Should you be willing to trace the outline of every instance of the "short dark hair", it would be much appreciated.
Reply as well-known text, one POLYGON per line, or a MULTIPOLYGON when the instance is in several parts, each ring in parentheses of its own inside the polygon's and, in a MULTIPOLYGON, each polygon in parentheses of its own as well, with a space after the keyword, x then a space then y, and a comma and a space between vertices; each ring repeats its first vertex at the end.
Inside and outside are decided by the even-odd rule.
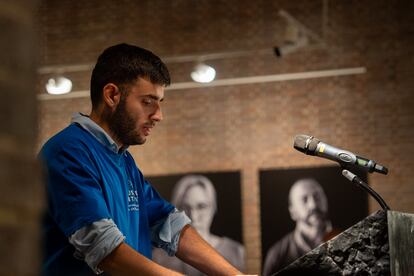
POLYGON ((170 76, 167 67, 161 60, 161 59, 150 51, 133 45, 132 46, 124 43, 112 46, 104 50, 102 54, 98 58, 97 62, 92 72, 90 87, 90 94, 93 108, 97 106, 102 100, 102 91, 104 86, 109 83, 113 83, 120 86, 131 84, 139 77, 147 78, 153 83, 168 86, 170 83, 170 76))

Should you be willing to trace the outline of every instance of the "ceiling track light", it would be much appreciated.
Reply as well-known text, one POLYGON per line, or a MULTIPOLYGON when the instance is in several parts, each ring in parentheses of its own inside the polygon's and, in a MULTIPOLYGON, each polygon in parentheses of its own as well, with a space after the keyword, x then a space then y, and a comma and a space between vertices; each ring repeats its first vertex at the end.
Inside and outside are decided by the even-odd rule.
POLYGON ((208 83, 212 82, 215 78, 216 74, 216 72, 214 68, 204 63, 198 63, 194 68, 194 69, 191 73, 191 77, 193 81, 200 83, 208 83))
POLYGON ((279 10, 279 16, 283 18, 286 22, 286 26, 284 36, 284 40, 282 44, 277 46, 273 47, 274 53, 277 57, 281 57, 296 51, 306 46, 309 46, 311 40, 322 45, 324 44, 321 38, 311 30, 304 25, 287 12, 283 10, 279 10))
POLYGON ((48 80, 46 84, 46 90, 48 94, 57 95, 67 94, 67 93, 71 92, 72 88, 72 81, 69 79, 63 76, 56 76, 58 77, 53 77, 48 80))

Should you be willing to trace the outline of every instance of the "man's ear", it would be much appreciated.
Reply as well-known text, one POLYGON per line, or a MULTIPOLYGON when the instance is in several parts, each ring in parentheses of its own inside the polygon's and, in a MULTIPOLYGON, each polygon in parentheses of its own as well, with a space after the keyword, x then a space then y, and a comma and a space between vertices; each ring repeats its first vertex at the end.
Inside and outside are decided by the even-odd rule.
POLYGON ((103 88, 103 100, 104 104, 112 110, 114 110, 116 108, 120 101, 121 97, 121 92, 118 86, 112 83, 107 83, 103 88))
POLYGON ((290 204, 289 203, 289 208, 288 208, 290 215, 291 219, 294 221, 298 220, 297 219, 297 216, 295 208, 290 204))

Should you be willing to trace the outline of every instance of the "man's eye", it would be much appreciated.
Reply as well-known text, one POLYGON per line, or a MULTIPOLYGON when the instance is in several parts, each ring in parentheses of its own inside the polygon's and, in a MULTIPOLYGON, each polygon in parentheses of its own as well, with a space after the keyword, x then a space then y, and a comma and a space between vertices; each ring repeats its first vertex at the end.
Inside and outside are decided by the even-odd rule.
POLYGON ((196 204, 198 205, 196 206, 198 210, 203 210, 207 208, 209 206, 207 204, 203 203, 198 203, 200 204, 196 204))
POLYGON ((144 99, 143 102, 145 105, 150 105, 152 103, 151 99, 144 99))

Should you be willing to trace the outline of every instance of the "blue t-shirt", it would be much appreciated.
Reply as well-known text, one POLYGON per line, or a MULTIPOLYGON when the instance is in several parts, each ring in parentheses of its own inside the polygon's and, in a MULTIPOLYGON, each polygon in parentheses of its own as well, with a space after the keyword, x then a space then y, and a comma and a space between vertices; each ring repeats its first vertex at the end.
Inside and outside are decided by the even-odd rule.
POLYGON ((45 246, 44 275, 93 275, 92 271, 84 261, 78 260, 73 256, 75 249, 68 241, 68 237, 81 228, 101 219, 112 219, 125 237, 125 242, 141 254, 151 259, 151 246, 150 227, 157 221, 166 217, 175 207, 165 201, 144 178, 128 151, 115 152, 96 139, 93 135, 76 123, 72 124, 50 139, 42 148, 40 155, 46 170, 48 206, 44 221, 43 231, 45 246))

